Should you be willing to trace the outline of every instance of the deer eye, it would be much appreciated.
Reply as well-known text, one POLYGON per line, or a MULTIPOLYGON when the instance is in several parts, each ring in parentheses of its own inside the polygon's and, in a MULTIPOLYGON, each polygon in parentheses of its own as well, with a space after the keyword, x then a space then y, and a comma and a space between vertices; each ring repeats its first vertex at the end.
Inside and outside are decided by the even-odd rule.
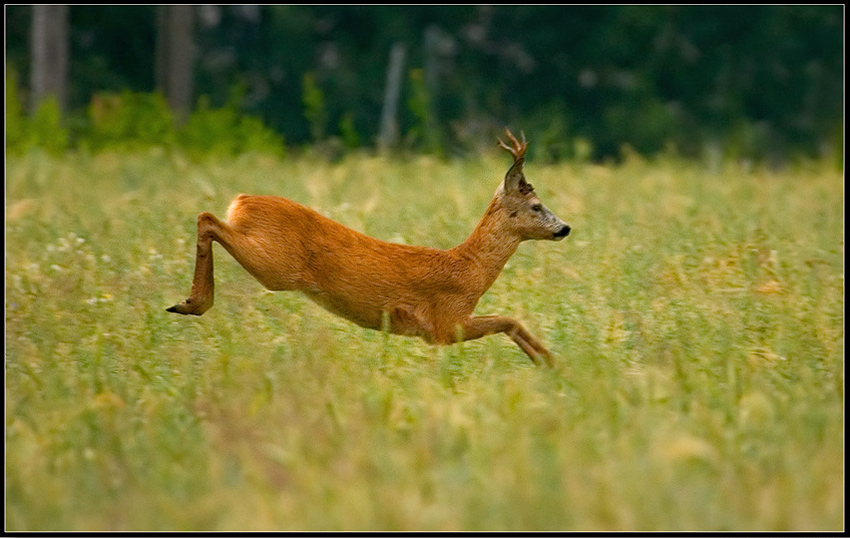
POLYGON ((531 206, 531 210, 535 212, 541 212, 542 210, 542 205, 540 204, 535 204, 531 206))

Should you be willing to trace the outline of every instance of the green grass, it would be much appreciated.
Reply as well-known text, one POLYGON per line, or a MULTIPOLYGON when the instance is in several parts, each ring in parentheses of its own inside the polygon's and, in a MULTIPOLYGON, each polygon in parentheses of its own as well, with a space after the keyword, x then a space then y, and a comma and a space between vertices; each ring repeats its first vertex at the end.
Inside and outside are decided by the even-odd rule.
POLYGON ((621 166, 527 164, 526 173, 546 204, 575 229, 565 242, 524 243, 476 311, 512 315, 524 321, 558 356, 555 370, 537 369, 503 334, 447 348, 359 328, 325 312, 296 293, 268 293, 216 245, 217 305, 200 319, 168 315, 163 309, 187 297, 193 268, 195 214, 208 209, 221 216, 237 192, 286 195, 367 234, 394 241, 448 248, 464 239, 478 220, 508 165, 503 155, 450 163, 423 157, 396 160, 354 155, 335 165, 306 157, 282 160, 251 156, 197 165, 180 156, 152 153, 9 157, 6 166, 6 529, 15 530, 839 530, 844 528, 844 289, 843 178, 836 170, 815 163, 780 172, 634 159, 621 166))

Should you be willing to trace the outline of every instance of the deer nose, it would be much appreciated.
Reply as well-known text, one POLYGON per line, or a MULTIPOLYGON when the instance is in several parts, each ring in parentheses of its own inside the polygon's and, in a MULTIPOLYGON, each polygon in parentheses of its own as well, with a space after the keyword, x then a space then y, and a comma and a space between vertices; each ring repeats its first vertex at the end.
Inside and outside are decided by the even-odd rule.
POLYGON ((565 225, 554 233, 554 237, 558 239, 564 238, 565 237, 569 234, 571 230, 570 226, 565 224, 565 225))

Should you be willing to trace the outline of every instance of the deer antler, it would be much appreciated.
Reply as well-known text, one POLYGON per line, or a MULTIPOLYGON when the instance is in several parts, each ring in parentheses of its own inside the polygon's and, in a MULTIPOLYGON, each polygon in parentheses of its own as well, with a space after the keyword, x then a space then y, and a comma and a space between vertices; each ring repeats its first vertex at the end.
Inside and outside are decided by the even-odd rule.
POLYGON ((525 137, 524 132, 521 131, 522 142, 518 141, 506 126, 505 131, 512 144, 512 147, 504 143, 501 139, 497 139, 498 146, 508 151, 513 155, 515 163, 523 159, 528 146, 525 137))

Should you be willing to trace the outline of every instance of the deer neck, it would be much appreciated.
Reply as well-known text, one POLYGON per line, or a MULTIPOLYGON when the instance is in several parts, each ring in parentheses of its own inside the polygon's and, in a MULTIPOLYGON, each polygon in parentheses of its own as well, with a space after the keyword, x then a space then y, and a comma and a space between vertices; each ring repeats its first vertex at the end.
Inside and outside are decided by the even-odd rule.
POLYGON ((484 291, 489 288, 501 272, 507 262, 517 249, 521 241, 520 237, 507 229, 507 214, 497 197, 490 204, 485 214, 467 239, 452 250, 469 264, 469 270, 476 272, 485 286, 484 291))

